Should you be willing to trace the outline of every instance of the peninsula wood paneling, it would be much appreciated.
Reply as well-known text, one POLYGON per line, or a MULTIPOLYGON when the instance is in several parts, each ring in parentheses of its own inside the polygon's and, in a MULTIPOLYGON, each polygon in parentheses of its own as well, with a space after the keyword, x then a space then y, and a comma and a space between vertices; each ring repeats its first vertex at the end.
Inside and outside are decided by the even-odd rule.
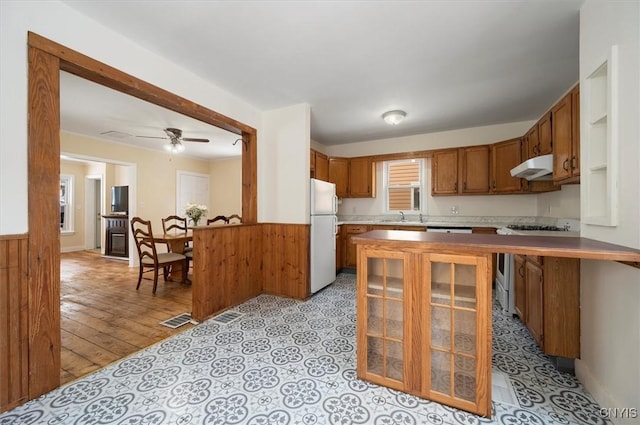
POLYGON ((26 401, 28 396, 28 315, 27 256, 28 241, 26 235, 0 236, 0 412, 8 410, 26 401))
POLYGON ((193 246, 193 290, 192 315, 196 320, 201 321, 212 316, 217 313, 258 295, 262 292, 262 282, 260 264, 260 256, 262 244, 261 225, 238 225, 216 226, 194 229, 193 246))
POLYGON ((309 294, 309 280, 310 226, 305 224, 279 224, 271 223, 262 225, 263 229, 263 288, 265 293, 303 299, 307 298, 309 294))
POLYGON ((247 224, 205 227, 194 229, 194 256, 192 316, 199 322, 262 293, 304 299, 309 295, 309 225, 303 224, 247 224))

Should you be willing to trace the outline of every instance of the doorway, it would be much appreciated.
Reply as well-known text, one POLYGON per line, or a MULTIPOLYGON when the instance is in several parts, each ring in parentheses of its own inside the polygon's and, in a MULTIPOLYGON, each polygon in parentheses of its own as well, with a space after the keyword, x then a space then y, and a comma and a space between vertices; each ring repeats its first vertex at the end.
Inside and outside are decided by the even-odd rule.
POLYGON ((59 191, 59 168, 50 161, 59 161, 60 146, 59 95, 59 71, 64 70, 115 89, 241 135, 243 140, 242 171, 242 216, 245 223, 255 223, 257 219, 257 131, 253 128, 139 79, 34 33, 28 32, 29 71, 28 76, 29 95, 28 100, 29 116, 38 118, 28 120, 28 166, 29 232, 27 245, 28 253, 26 264, 28 279, 28 292, 39 296, 30 297, 28 306, 22 313, 26 318, 26 329, 27 353, 25 363, 21 368, 28 382, 28 400, 60 386, 60 263, 58 195, 59 191))
POLYGON ((102 187, 103 179, 101 175, 87 175, 85 181, 85 194, 86 192, 85 203, 86 212, 85 219, 85 249, 94 251, 103 254, 102 247, 103 234, 102 229, 102 214, 104 213, 102 200, 104 191, 102 187))

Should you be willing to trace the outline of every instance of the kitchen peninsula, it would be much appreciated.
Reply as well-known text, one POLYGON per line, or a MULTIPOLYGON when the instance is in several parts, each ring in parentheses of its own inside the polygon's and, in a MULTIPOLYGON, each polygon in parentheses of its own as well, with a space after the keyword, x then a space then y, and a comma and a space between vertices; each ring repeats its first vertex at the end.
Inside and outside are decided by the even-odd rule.
POLYGON ((375 230, 352 238, 357 247, 358 276, 357 281, 357 372, 359 378, 488 417, 491 413, 491 283, 492 253, 508 252, 517 254, 619 261, 640 265, 640 250, 633 249, 579 237, 522 236, 486 234, 451 234, 405 231, 375 230))

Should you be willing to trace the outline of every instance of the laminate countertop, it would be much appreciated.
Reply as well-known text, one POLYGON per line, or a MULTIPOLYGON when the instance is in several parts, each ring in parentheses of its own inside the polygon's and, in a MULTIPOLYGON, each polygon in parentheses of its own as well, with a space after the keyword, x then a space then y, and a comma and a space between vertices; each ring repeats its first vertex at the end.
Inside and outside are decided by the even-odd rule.
POLYGON ((568 258, 575 258, 629 262, 636 266, 640 266, 640 250, 581 237, 529 236, 514 235, 480 234, 435 233, 415 231, 376 230, 354 236, 352 240, 355 244, 370 245, 375 245, 421 251, 437 251, 455 253, 495 253, 499 252, 519 254, 568 258))

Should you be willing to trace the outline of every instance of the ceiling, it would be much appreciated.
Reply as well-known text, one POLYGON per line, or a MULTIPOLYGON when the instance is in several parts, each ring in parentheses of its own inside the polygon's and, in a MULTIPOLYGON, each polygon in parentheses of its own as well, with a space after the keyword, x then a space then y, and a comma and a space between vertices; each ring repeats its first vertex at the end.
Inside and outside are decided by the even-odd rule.
MULTIPOLYGON (((495 124, 537 119, 567 90, 578 80, 579 10, 582 0, 548 1, 544 0, 356 1, 144 1, 78 1, 66 0, 67 4, 144 47, 179 64, 261 110, 274 109, 300 103, 311 105, 311 138, 325 145, 331 145, 495 124), (380 118, 384 111, 400 108, 408 113, 406 119, 398 126, 389 126, 380 118)), ((111 108, 108 116, 98 108, 84 108, 83 116, 67 116, 69 122, 84 123, 87 132, 96 124, 91 113, 107 122, 100 128, 139 135, 163 135, 161 129, 168 126, 183 128, 185 137, 216 137, 192 120, 151 109, 141 113, 134 104, 141 101, 122 95, 116 101, 124 106, 111 108)), ((186 150, 195 149, 195 144, 188 144, 186 150)))

